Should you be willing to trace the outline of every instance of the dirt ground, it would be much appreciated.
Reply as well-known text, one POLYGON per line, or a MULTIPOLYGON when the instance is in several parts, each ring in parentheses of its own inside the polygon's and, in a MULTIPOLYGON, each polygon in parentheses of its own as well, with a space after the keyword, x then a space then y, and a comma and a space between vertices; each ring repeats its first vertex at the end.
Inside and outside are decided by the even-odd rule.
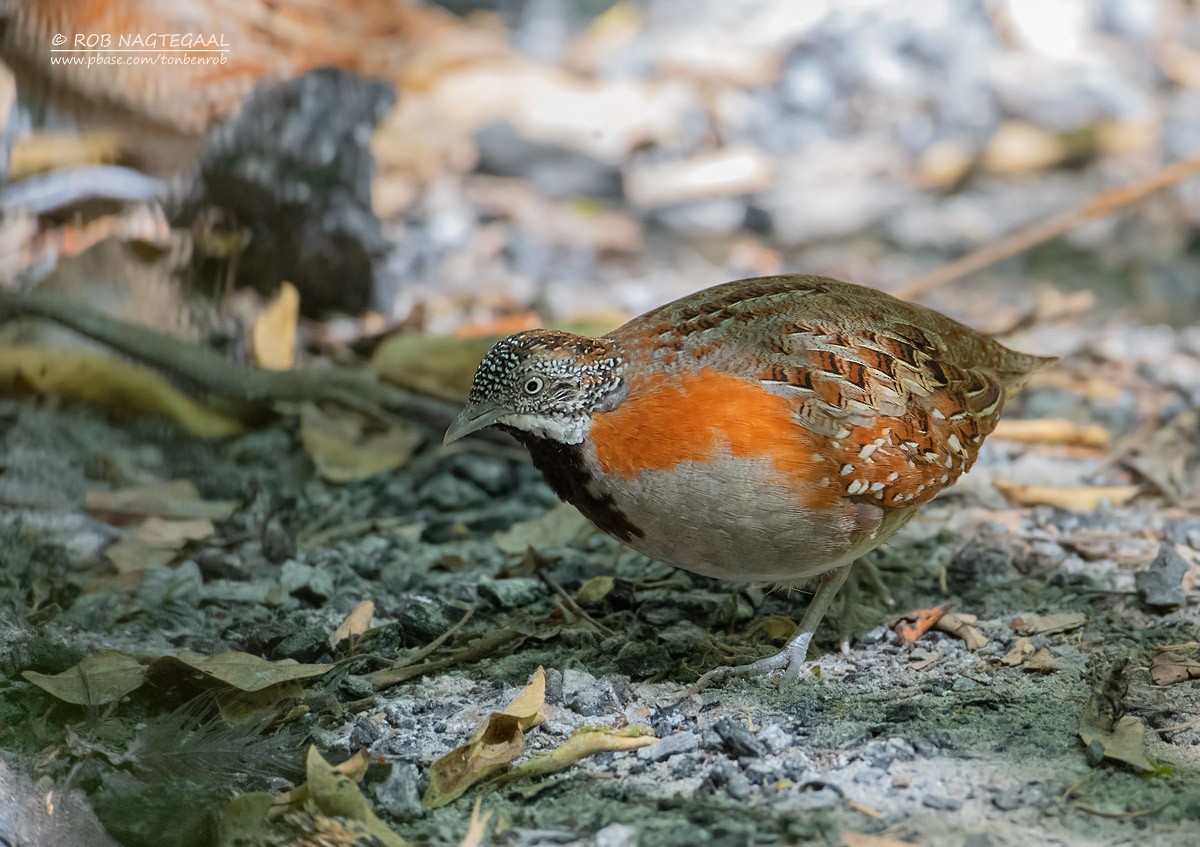
MULTIPOLYGON (((168 780, 149 780, 129 751, 146 726, 181 702, 176 690, 142 688, 107 709, 62 704, 21 676, 24 670, 56 673, 101 650, 119 650, 144 660, 187 649, 208 656, 230 649, 307 663, 342 660, 334 671, 304 683, 306 711, 273 738, 285 759, 311 738, 333 762, 365 747, 374 758, 363 787, 375 812, 405 838, 435 844, 459 843, 478 793, 496 828, 492 843, 519 845, 863 844, 984 845, 1193 845, 1200 833, 1200 680, 1154 685, 1148 669, 1163 644, 1195 658, 1200 518, 1194 508, 1196 422, 1189 408, 1200 392, 1200 337, 1192 331, 1114 323, 1033 333, 1022 342, 1066 354, 1057 376, 1035 384, 1010 407, 1009 418, 1061 416, 1135 435, 1106 450, 992 439, 971 475, 924 511, 890 547, 871 555, 895 601, 890 607, 864 585, 854 586, 821 634, 813 672, 783 691, 762 680, 734 681, 686 698, 682 692, 704 669, 775 650, 806 596, 703 579, 644 559, 593 532, 564 536, 553 498, 519 449, 483 440, 444 450, 434 434, 403 469, 341 486, 321 481, 287 420, 224 442, 194 440, 161 423, 115 419, 81 408, 20 398, 0 403, 0 603, 5 609, 0 657, 0 745, 23 770, 83 790, 112 835, 124 844, 195 844, 228 798, 229 779, 216 763, 168 780), (529 731, 523 760, 553 748, 581 726, 646 726, 662 741, 638 751, 598 754, 552 776, 480 789, 437 811, 419 803, 433 761, 469 739, 486 715, 504 707, 539 665, 547 670, 546 722, 529 731), (124 530, 84 507, 85 495, 155 480, 190 480, 204 499, 235 501, 231 517, 169 565, 116 576, 102 550, 124 530), (1078 487, 1140 485, 1141 497, 1076 513, 1044 505, 1013 507, 997 492, 994 481, 1078 487), (1140 769, 1102 741, 1081 741, 1084 715, 1131 716, 1144 731, 1140 769), (896 634, 903 614, 949 602, 953 613, 975 616, 973 641, 935 628, 911 644, 896 634), (470 609, 474 613, 430 657, 434 670, 377 691, 369 674, 450 631, 470 609), (351 659, 328 636, 358 602, 375 601, 375 625, 351 659)), ((264 751, 264 765, 231 781, 234 787, 287 788, 294 774, 264 751)))

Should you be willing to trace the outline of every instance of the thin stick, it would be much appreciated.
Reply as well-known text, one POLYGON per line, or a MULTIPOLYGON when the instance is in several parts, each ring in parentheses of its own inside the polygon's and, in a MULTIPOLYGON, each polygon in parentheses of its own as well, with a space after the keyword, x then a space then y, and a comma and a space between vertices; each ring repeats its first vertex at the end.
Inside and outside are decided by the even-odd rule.
POLYGON ((607 636, 616 635, 615 631, 591 617, 565 590, 556 580, 543 570, 539 570, 538 575, 550 588, 558 594, 564 606, 573 614, 590 624, 603 634, 607 636))
POLYGON ((1143 180, 1103 192, 1078 208, 1057 214, 1015 232, 945 265, 912 278, 893 292, 898 298, 907 299, 918 297, 956 280, 1064 234, 1089 221, 1106 216, 1117 210, 1200 173, 1200 156, 1171 163, 1143 180))

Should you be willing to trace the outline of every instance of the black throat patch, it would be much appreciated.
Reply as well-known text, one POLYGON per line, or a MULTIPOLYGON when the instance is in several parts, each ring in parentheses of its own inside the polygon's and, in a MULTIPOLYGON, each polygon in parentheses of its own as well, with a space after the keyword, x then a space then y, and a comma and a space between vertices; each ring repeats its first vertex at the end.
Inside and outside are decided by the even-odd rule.
POLYGON ((580 446, 563 444, 554 440, 539 437, 505 426, 500 426, 528 449, 535 467, 541 472, 547 483, 558 497, 574 506, 601 530, 620 541, 628 543, 644 534, 617 506, 609 495, 597 496, 587 489, 590 476, 584 465, 580 446))

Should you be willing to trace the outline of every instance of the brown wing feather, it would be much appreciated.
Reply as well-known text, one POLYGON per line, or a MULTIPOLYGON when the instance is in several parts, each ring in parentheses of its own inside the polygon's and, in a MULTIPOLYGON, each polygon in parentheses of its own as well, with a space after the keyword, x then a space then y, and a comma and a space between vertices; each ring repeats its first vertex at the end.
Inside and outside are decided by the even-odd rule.
POLYGON ((1015 352, 943 315, 874 290, 817 276, 760 277, 717 286, 652 311, 610 334, 612 341, 669 369, 711 366, 760 380, 768 391, 794 399, 796 424, 827 439, 828 458, 837 463, 840 486, 848 496, 891 509, 927 502, 972 466, 984 438, 994 429, 1007 393, 1048 360, 1015 352))

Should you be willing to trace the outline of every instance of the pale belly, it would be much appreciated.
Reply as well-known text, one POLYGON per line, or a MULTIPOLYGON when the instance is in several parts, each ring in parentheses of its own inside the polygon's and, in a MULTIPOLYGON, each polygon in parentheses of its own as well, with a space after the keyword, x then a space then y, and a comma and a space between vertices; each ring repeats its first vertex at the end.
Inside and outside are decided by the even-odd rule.
MULTIPOLYGON (((608 496, 642 534, 624 542, 646 556, 703 575, 729 580, 783 582, 805 580, 851 562, 885 541, 903 522, 884 519, 864 522, 861 507, 848 501, 836 509, 818 511, 802 508, 796 490, 782 482, 763 460, 726 457, 703 463, 684 462, 667 471, 646 471, 634 480, 613 485, 594 477, 588 488, 608 496)), ((876 518, 880 510, 868 507, 876 518)))

